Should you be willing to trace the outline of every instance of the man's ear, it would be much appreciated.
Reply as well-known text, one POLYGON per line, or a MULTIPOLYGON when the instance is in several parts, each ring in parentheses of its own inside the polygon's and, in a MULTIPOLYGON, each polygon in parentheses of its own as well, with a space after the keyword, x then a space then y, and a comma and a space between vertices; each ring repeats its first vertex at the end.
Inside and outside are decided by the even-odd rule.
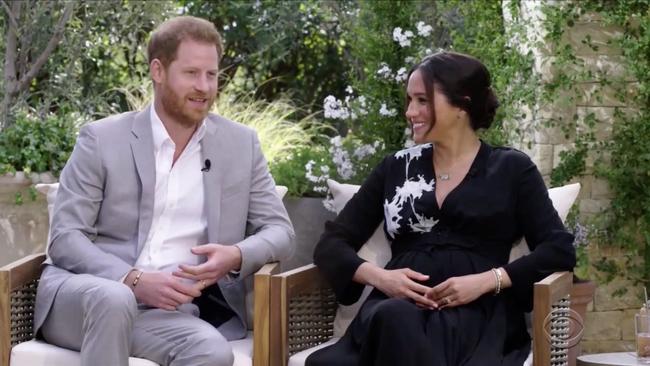
POLYGON ((165 69, 163 65, 159 59, 155 59, 151 61, 150 66, 150 76, 154 83, 160 83, 164 80, 165 74, 165 69))

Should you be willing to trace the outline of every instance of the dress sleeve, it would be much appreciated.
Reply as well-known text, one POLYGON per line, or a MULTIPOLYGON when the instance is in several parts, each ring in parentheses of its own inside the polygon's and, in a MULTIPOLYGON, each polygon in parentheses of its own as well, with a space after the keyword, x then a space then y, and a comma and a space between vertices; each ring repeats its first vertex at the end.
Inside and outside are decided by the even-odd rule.
POLYGON ((357 269, 364 261, 356 253, 370 237, 383 219, 383 207, 384 189, 388 159, 386 157, 372 172, 362 185, 357 193, 351 198, 335 220, 326 222, 325 229, 314 251, 314 262, 333 288, 339 302, 345 305, 351 304, 358 300, 365 285, 353 281, 353 277, 357 269))
POLYGON ((571 271, 577 262, 573 243, 574 237, 565 228, 548 195, 548 191, 536 166, 526 155, 522 164, 523 169, 517 169, 522 172, 519 179, 515 205, 515 213, 518 226, 522 229, 525 238, 531 251, 529 255, 524 256, 504 266, 512 282, 512 291, 526 311, 530 311, 532 307, 534 283, 557 271, 571 271))

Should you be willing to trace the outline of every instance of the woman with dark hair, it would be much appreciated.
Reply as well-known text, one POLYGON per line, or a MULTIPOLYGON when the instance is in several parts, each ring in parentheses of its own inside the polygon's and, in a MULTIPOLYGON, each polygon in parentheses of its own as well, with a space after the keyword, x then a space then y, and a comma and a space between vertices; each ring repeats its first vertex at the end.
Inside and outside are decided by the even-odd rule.
POLYGON ((427 57, 409 72, 406 115, 416 146, 386 157, 375 169, 335 220, 328 223, 314 254, 315 263, 333 287, 339 302, 349 305, 358 299, 365 284, 375 287, 340 341, 334 345, 315 352, 307 359, 307 365, 394 365, 469 366, 522 365, 531 349, 523 313, 532 309, 533 284, 555 271, 572 269, 576 262, 572 235, 566 231, 550 200, 540 173, 528 156, 514 149, 492 147, 479 139, 477 130, 491 126, 498 105, 486 67, 475 58, 458 53, 442 52, 427 57), (383 219, 385 235, 391 242, 392 258, 384 269, 363 260, 355 254, 383 219), (508 264, 509 252, 514 242, 524 236, 533 253, 508 264))

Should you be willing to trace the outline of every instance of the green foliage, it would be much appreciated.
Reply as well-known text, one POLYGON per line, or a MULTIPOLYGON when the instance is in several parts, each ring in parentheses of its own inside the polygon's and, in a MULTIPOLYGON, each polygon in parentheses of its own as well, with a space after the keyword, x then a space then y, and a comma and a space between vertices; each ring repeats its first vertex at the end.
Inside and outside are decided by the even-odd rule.
MULTIPOLYGON (((63 38, 46 63, 31 83, 29 90, 19 96, 14 103, 13 112, 29 109, 44 117, 49 113, 64 114, 76 112, 93 119, 117 112, 123 112, 128 108, 122 94, 114 89, 129 83, 139 83, 148 78, 148 68, 145 58, 146 41, 151 30, 174 11, 175 3, 170 1, 144 1, 110 0, 91 2, 78 2, 71 20, 67 24, 63 38)), ((27 47, 34 58, 44 49, 49 39, 50 34, 41 30, 52 28, 58 17, 51 14, 51 9, 61 8, 66 1, 60 0, 48 2, 49 7, 43 6, 36 0, 25 1, 20 27, 22 47, 27 47)))
POLYGON ((354 117, 348 119, 347 129, 364 141, 383 140, 388 151, 395 151, 404 147, 404 130, 407 126, 404 120, 405 81, 395 81, 400 70, 408 71, 417 61, 439 49, 446 49, 471 54, 484 62, 492 74, 492 83, 501 103, 492 128, 481 132, 483 138, 495 145, 505 145, 511 132, 504 126, 504 121, 518 121, 521 117, 521 105, 533 105, 537 97, 535 91, 539 81, 532 71, 532 54, 523 55, 510 45, 514 33, 523 32, 523 26, 516 23, 506 27, 500 2, 449 0, 429 3, 408 1, 392 2, 360 1, 358 15, 347 23, 351 32, 357 35, 350 43, 350 53, 355 59, 355 68, 350 71, 350 84, 353 90, 339 104, 350 109, 354 117), (395 33, 398 29, 402 32, 413 32, 408 45, 401 45, 395 38, 395 33), (421 34, 418 23, 433 25, 430 34, 421 34), (382 77, 380 70, 388 70, 390 77, 382 77), (385 105, 389 113, 380 113, 380 105, 385 105), (358 107, 360 95, 364 97, 363 108, 358 107), (361 108, 368 113, 360 113, 361 108))
POLYGON ((293 149, 289 155, 276 160, 270 161, 269 167, 271 174, 278 185, 283 185, 288 187, 288 195, 297 197, 306 196, 321 196, 324 195, 313 190, 320 182, 313 182, 305 178, 306 171, 306 167, 310 161, 320 166, 326 166, 331 170, 335 169, 329 153, 324 145, 316 145, 311 147, 304 146, 293 149))
POLYGON ((296 120, 301 111, 287 98, 282 97, 271 102, 253 98, 253 94, 238 94, 227 89, 220 96, 215 106, 215 110, 221 115, 232 120, 245 124, 255 129, 258 134, 264 154, 267 160, 272 162, 286 157, 291 154, 294 149, 302 150, 311 144, 314 139, 321 135, 328 127, 315 120, 312 115, 296 120))
POLYGON ((181 0, 185 14, 203 17, 214 22, 224 38, 226 47, 221 66, 224 75, 222 83, 234 82, 245 91, 254 90, 256 98, 261 97, 271 102, 280 95, 285 95, 304 108, 308 114, 317 111, 326 95, 334 91, 343 91, 345 84, 341 76, 347 68, 346 45, 346 35, 339 22, 353 2, 349 1, 322 1, 318 0, 298 1, 277 0, 220 2, 195 0, 181 0))
POLYGON ((478 0, 470 2, 458 0, 447 0, 442 7, 442 23, 449 30, 451 41, 449 49, 474 56, 483 62, 490 72, 493 88, 500 102, 492 128, 482 132, 484 139, 495 145, 507 145, 510 134, 517 135, 521 133, 519 121, 523 118, 521 106, 531 106, 536 102, 539 79, 533 72, 533 58, 531 53, 522 54, 518 48, 513 45, 512 39, 525 38, 525 25, 518 17, 518 6, 514 3, 511 12, 514 19, 506 25, 503 14, 502 1, 478 0), (506 121, 511 121, 515 125, 512 132, 505 124, 506 121))
POLYGON ((22 113, 17 116, 15 124, 7 128, 0 133, 0 174, 21 170, 27 173, 51 171, 56 174, 63 168, 74 146, 77 129, 74 116, 70 115, 64 116, 49 115, 43 120, 29 114, 22 113))
POLYGON ((588 152, 588 144, 579 140, 575 142, 575 147, 572 149, 560 152, 559 156, 560 158, 560 162, 556 168, 554 168, 551 174, 551 187, 558 187, 567 183, 574 177, 582 175, 585 171, 585 162, 588 152))
POLYGON ((593 88, 592 99, 602 102, 603 94, 612 90, 617 99, 629 107, 624 110, 616 108, 613 121, 600 121, 591 113, 582 119, 580 128, 576 128, 578 119, 574 116, 573 121, 554 121, 562 126, 568 134, 572 131, 576 142, 573 149, 564 153, 560 164, 551 175, 555 185, 583 174, 586 158, 591 154, 596 159, 596 174, 607 179, 614 196, 611 204, 611 208, 601 221, 607 230, 600 241, 623 249, 627 259, 621 264, 609 258, 596 259, 593 264, 595 269, 605 275, 604 280, 608 281, 617 276, 623 276, 650 287, 650 111, 648 107, 650 103, 650 3, 646 0, 622 0, 618 1, 590 0, 570 3, 566 6, 550 6, 545 8, 547 36, 554 50, 554 68, 562 71, 555 74, 551 81, 545 84, 544 99, 551 102, 564 99, 564 103, 574 104, 577 97, 584 97, 584 92, 578 86, 589 80, 593 88), (620 29, 621 33, 615 33, 605 45, 597 44, 588 33, 580 43, 595 53, 603 46, 615 49, 622 54, 626 71, 621 77, 586 68, 582 57, 576 55, 576 51, 567 41, 566 32, 577 24, 582 18, 597 13, 603 25, 620 29), (596 138, 593 131, 605 122, 614 125, 612 138, 605 141, 596 138), (636 84, 630 85, 629 80, 637 80, 636 84))
POLYGON ((405 74, 414 64, 419 59, 436 47, 437 43, 435 31, 427 36, 421 36, 416 28, 417 22, 421 21, 428 25, 434 24, 435 8, 433 3, 406 1, 360 1, 358 13, 348 20, 346 24, 352 34, 357 35, 351 40, 350 52, 355 61, 355 67, 348 72, 350 83, 357 97, 361 96, 365 97, 367 114, 357 113, 357 118, 351 118, 347 125, 348 130, 365 142, 382 141, 388 151, 396 151, 402 149, 404 145, 406 122, 404 116, 405 87, 405 74), (412 32, 413 36, 409 38, 408 45, 403 46, 393 38, 398 27, 403 33, 412 32), (392 113, 380 113, 382 105, 392 113), (383 69, 388 71, 384 76, 377 73, 383 69), (404 78, 399 80, 400 68, 404 78))
POLYGON ((331 138, 328 147, 323 144, 321 139, 317 139, 317 144, 308 147, 304 146, 293 150, 291 154, 276 161, 271 164, 271 171, 277 183, 288 186, 290 195, 297 196, 325 196, 328 191, 326 180, 331 179, 352 184, 361 184, 380 161, 386 153, 383 144, 377 141, 371 144, 364 144, 363 141, 350 134, 344 138, 338 136, 331 138))

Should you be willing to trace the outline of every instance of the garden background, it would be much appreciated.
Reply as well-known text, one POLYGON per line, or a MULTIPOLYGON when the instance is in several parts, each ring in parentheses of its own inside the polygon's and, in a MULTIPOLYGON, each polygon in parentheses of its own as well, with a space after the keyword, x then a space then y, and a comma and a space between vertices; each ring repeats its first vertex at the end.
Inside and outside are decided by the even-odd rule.
POLYGON ((566 226, 576 234, 579 263, 576 273, 599 284, 587 318, 582 346, 585 353, 633 349, 633 315, 641 304, 642 289, 650 282, 650 38, 650 0, 582 0, 568 1, 508 0, 368 1, 364 0, 308 1, 71 1, 1 0, 0 39, 2 82, 0 108, 0 266, 28 254, 44 250, 48 226, 45 200, 33 190, 34 183, 55 181, 73 147, 77 131, 83 124, 113 114, 141 108, 150 101, 151 91, 144 51, 149 33, 161 21, 179 13, 211 19, 225 38, 225 53, 221 64, 220 95, 215 112, 257 128, 276 183, 287 185, 293 197, 316 196, 328 204, 326 178, 358 184, 381 157, 409 145, 404 114, 405 73, 424 55, 443 49, 469 53, 482 60, 492 72, 493 86, 501 102, 495 125, 481 136, 491 144, 515 146, 533 157, 550 188, 578 181, 583 187, 566 226))

